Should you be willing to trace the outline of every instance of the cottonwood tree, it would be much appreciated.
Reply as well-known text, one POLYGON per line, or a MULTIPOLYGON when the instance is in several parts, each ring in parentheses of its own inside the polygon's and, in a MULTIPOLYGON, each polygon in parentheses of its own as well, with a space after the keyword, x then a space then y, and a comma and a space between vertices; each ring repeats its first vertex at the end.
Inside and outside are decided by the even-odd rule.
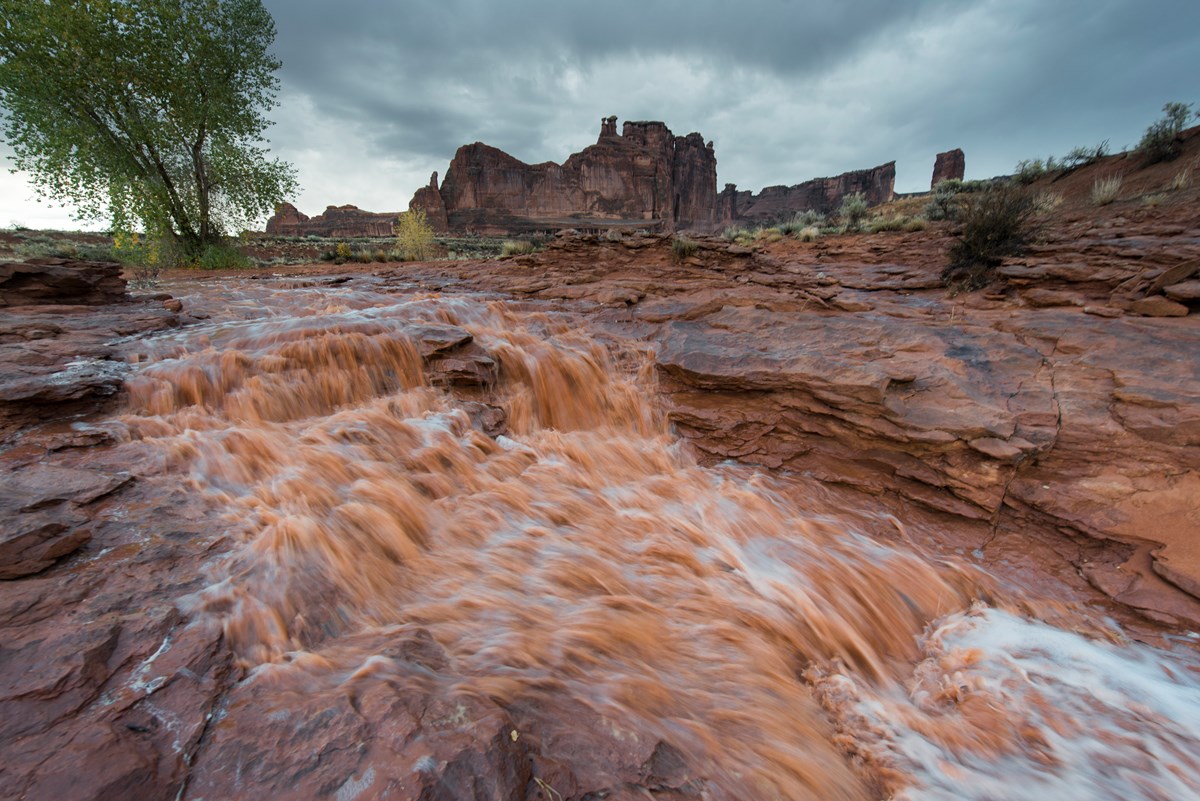
POLYGON ((0 109, 4 136, 13 150, 15 168, 28 171, 42 196, 73 202, 81 219, 106 220, 122 231, 139 225, 146 231, 173 237, 186 252, 196 253, 242 225, 272 211, 277 202, 296 193, 294 168, 269 156, 262 143, 268 123, 264 113, 276 104, 278 60, 268 52, 275 35, 274 22, 259 0, 0 0, 0 109))
POLYGON ((394 227, 397 238, 397 242, 405 260, 412 261, 421 261, 433 257, 434 232, 427 219, 425 211, 420 208, 411 208, 410 210, 399 215, 394 227))

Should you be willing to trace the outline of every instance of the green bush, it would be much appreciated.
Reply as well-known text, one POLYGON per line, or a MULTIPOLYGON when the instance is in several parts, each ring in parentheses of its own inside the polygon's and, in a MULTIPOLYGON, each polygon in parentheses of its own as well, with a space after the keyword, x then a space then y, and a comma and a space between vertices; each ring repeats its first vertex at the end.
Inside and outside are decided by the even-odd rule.
POLYGON ((1026 192, 1013 185, 998 185, 976 197, 966 204, 957 241, 951 246, 950 263, 942 272, 942 280, 948 286, 969 290, 977 289, 987 285, 993 278, 995 269, 1005 257, 1020 254, 1031 236, 1031 219, 1034 213, 1033 201, 1026 192))
POLYGON ((1188 121, 1192 116, 1191 105, 1179 102, 1168 102, 1163 107, 1164 116, 1147 128, 1137 149, 1150 163, 1172 160, 1182 152, 1182 132, 1188 121))
POLYGON ((1019 161, 1016 166, 1014 172, 1014 177, 1020 184, 1028 184, 1032 183, 1045 174, 1047 170, 1045 165, 1039 157, 1034 159, 1028 159, 1019 161))
POLYGON ((956 219, 959 211, 959 202, 956 197, 962 190, 962 181, 945 180, 939 183, 935 188, 929 200, 924 207, 924 215, 929 220, 936 221, 956 219))
POLYGON ((1064 157, 1063 162, 1067 168, 1072 169, 1095 163, 1108 154, 1108 139, 1093 147, 1077 147, 1073 149, 1064 157))
POLYGON ((839 211, 839 216, 847 230, 857 230, 868 213, 868 203, 861 191, 844 196, 839 211))
POLYGON ((251 261, 234 245, 227 243, 211 244, 204 247, 196 258, 196 266, 205 270, 245 269, 251 266, 251 261))
POLYGON ((699 246, 695 241, 682 237, 674 237, 671 248, 674 256, 678 259, 682 260, 693 256, 699 251, 699 246))

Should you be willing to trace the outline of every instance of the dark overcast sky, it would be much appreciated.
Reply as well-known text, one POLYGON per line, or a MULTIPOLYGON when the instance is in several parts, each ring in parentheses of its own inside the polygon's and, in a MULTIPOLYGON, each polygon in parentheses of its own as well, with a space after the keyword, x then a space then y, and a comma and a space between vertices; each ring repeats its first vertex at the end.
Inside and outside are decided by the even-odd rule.
MULTIPOLYGON (((715 142, 719 181, 752 190, 897 160, 897 190, 927 189, 935 152, 963 147, 969 178, 1009 173, 1017 160, 1110 140, 1113 149, 1135 144, 1166 101, 1200 102, 1200 0, 861 0, 840 2, 627 0, 582 3, 534 0, 264 0, 276 21, 282 88, 270 135, 275 153, 297 165, 303 191, 295 202, 310 215, 330 204, 352 203, 376 211, 401 210, 434 169, 443 174, 458 145, 482 140, 529 162, 560 161, 596 140, 601 116, 663 120, 677 135, 697 131, 715 142)), ((31 191, 7 175, 0 185, 0 220, 38 224, 48 214, 67 215, 29 203, 31 191)))

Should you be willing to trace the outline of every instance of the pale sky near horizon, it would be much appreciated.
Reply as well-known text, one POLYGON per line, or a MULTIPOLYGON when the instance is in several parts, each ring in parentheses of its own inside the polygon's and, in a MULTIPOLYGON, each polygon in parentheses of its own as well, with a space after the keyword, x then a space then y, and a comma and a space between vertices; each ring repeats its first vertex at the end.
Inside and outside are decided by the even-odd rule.
MULTIPOLYGON (((968 179, 1010 173, 1016 161, 1109 141, 1113 150, 1134 145, 1168 100, 1200 104, 1200 2, 1193 0, 856 0, 845 2, 630 0, 578 3, 561 0, 264 0, 277 24, 275 51, 282 60, 280 101, 269 136, 273 153, 297 166, 302 192, 292 201, 306 214, 349 202, 372 211, 399 211, 435 169, 441 177, 459 145, 482 140, 530 163, 561 160, 595 141, 602 117, 663 120, 677 135, 697 131, 715 143, 719 187, 728 182, 752 190, 897 161, 897 191, 927 190, 936 152, 963 147, 968 179)), ((69 209, 39 202, 23 176, 0 171, 0 226, 76 228, 69 209)))

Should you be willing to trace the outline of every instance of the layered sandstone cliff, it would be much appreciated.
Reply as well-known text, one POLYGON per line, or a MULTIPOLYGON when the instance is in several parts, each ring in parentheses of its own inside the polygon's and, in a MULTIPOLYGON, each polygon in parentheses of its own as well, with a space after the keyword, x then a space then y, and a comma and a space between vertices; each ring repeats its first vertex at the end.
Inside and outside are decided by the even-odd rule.
POLYGON ((501 233, 562 228, 606 228, 623 225, 670 230, 710 229, 716 224, 716 160, 711 142, 706 144, 698 132, 676 137, 662 122, 626 122, 618 135, 615 116, 603 119, 597 143, 570 157, 563 163, 527 164, 494 147, 479 142, 458 148, 440 189, 435 180, 417 192, 409 207, 424 209, 432 222, 445 218, 448 230, 501 233))
POLYGON ((393 235, 395 222, 399 212, 377 213, 365 211, 353 205, 328 206, 322 214, 310 218, 297 210, 295 206, 286 202, 280 204, 275 213, 266 223, 266 233, 283 236, 301 236, 312 235, 343 238, 354 237, 388 237, 393 235))
POLYGON ((720 197, 720 220, 726 224, 742 222, 760 224, 767 224, 785 219, 799 212, 812 210, 827 214, 836 211, 845 196, 856 193, 862 193, 870 206, 890 202, 894 198, 895 165, 893 161, 873 168, 848 172, 834 177, 813 179, 793 186, 769 186, 756 194, 749 191, 738 191, 736 185, 727 183, 720 197))
MULTIPOLYGON (((411 198, 409 209, 422 209, 437 233, 520 234, 568 229, 597 230, 615 228, 710 232, 732 224, 772 224, 809 209, 828 214, 836 211, 845 196, 861 192, 872 206, 894 199, 895 162, 787 186, 770 186, 757 193, 739 190, 731 183, 718 195, 715 150, 698 132, 676 137, 662 121, 626 121, 618 134, 616 116, 604 117, 597 142, 559 163, 528 164, 481 141, 459 147, 440 186, 437 172, 411 198)), ((352 206, 328 207, 324 213, 310 219, 285 202, 267 224, 268 234, 342 237, 391 235, 396 214, 374 214, 352 206)), ((962 150, 939 154, 934 177, 962 177, 962 150)))

